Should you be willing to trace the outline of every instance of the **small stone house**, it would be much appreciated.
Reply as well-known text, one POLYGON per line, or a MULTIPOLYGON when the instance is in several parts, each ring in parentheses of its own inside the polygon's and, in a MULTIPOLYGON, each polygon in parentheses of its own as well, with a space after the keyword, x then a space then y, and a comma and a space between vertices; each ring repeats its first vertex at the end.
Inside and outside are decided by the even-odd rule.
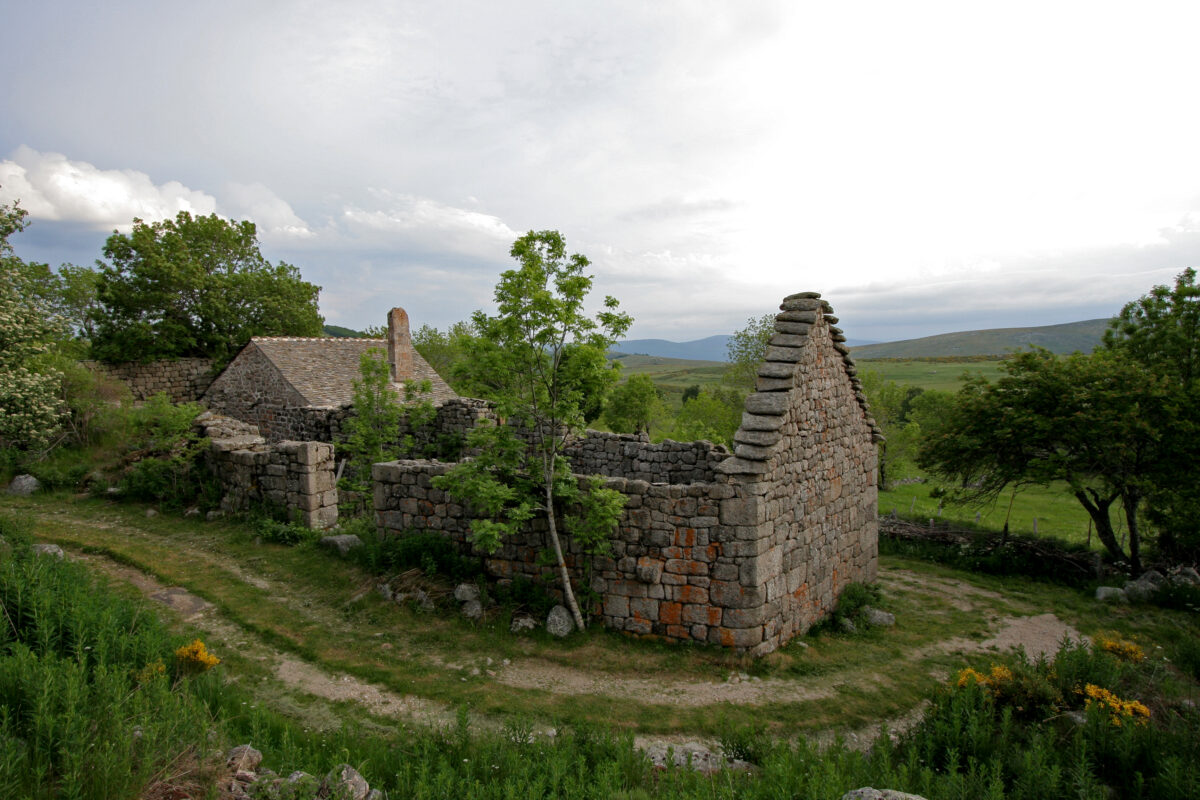
POLYGON ((359 378, 360 358, 371 349, 386 350, 394 388, 403 397, 405 383, 428 381, 432 390, 421 395, 439 406, 459 397, 412 346, 407 313, 401 308, 393 308, 388 315, 388 339, 346 338, 253 337, 213 382, 201 399, 210 410, 257 426, 262 436, 270 441, 335 441, 339 419, 352 402, 354 381, 359 378))

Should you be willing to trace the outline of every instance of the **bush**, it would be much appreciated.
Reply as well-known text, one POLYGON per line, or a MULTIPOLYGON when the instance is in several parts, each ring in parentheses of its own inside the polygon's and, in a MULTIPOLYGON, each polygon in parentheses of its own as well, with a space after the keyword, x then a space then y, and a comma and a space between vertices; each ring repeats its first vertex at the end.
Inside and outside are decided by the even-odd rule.
POLYGON ((480 560, 460 556, 454 543, 444 536, 435 532, 417 532, 379 538, 366 519, 361 522, 355 521, 341 526, 341 532, 358 534, 365 544, 350 551, 352 559, 376 574, 398 573, 417 568, 429 576, 440 575, 454 581, 470 580, 484 573, 480 560))

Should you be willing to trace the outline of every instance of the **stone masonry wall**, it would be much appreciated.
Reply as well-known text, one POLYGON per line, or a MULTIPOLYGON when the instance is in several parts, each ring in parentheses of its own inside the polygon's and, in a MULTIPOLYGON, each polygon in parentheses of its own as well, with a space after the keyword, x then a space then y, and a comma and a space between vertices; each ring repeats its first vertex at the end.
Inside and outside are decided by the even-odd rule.
POLYGON ((625 478, 650 482, 679 483, 710 482, 714 480, 716 466, 731 455, 726 448, 706 441, 688 442, 665 441, 652 444, 645 435, 619 434, 588 430, 583 436, 568 445, 565 452, 575 472, 625 478))
POLYGON ((119 380, 128 386, 134 400, 145 400, 159 393, 166 393, 174 403, 197 401, 213 381, 212 360, 205 358, 184 358, 176 360, 165 360, 146 363, 133 362, 117 364, 109 364, 97 361, 80 362, 96 373, 119 380))
POLYGON ((327 443, 287 441, 268 443, 253 425, 204 411, 195 423, 211 441, 207 456, 209 465, 224 489, 220 508, 229 511, 244 511, 260 505, 276 506, 285 510, 290 518, 310 528, 325 529, 338 524, 338 498, 334 470, 333 446, 327 443))
MULTIPOLYGON (((674 640, 710 642, 736 647, 749 647, 761 642, 761 634, 744 633, 738 578, 757 554, 752 544, 728 538, 732 530, 720 524, 720 502, 739 496, 737 486, 719 484, 672 485, 612 477, 603 486, 625 493, 627 504, 611 544, 609 557, 585 557, 569 536, 564 537, 569 567, 578 580, 585 562, 590 561, 591 587, 602 599, 590 612, 613 629, 674 640)), ((503 580, 518 576, 546 578, 549 586, 558 583, 552 567, 540 565, 538 556, 546 546, 544 519, 536 519, 523 534, 506 539, 500 550, 490 554, 479 551, 469 542, 470 521, 462 504, 432 485, 432 478, 451 469, 451 464, 411 460, 376 464, 374 470, 377 522, 387 535, 424 530, 441 531, 465 552, 483 558, 490 574, 503 580)))
MULTIPOLYGON (((640 451, 682 455, 688 448, 666 447, 656 451, 633 437, 598 437, 580 447, 589 468, 647 470, 648 474, 681 480, 676 483, 613 477, 605 483, 629 498, 607 557, 590 559, 591 584, 602 600, 591 612, 611 627, 637 634, 716 643, 757 654, 770 652, 829 613, 847 583, 874 580, 877 561, 875 441, 881 438, 866 406, 853 362, 829 307, 815 292, 785 297, 754 393, 747 400, 733 455, 725 457, 709 471, 711 460, 722 453, 704 442, 694 445, 698 467, 660 471, 635 465, 669 463, 641 457, 640 451)), ((439 530, 470 551, 468 509, 432 486, 431 479, 451 465, 424 461, 398 461, 375 465, 375 506, 380 530, 394 535, 416 530, 439 530)), ((485 558, 490 572, 499 577, 545 574, 535 559, 546 544, 541 522, 485 558)), ((567 536, 570 567, 578 578, 586 561, 567 536)))

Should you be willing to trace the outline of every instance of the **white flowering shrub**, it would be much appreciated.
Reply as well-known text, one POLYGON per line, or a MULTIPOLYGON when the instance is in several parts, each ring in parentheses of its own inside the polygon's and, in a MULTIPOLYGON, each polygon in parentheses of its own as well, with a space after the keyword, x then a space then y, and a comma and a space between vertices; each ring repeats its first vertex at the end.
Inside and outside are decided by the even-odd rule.
POLYGON ((60 394, 61 373, 44 364, 40 357, 49 350, 56 335, 60 333, 58 320, 37 297, 25 263, 16 257, 8 240, 10 235, 23 229, 25 211, 16 206, 0 205, 0 448, 36 449, 45 446, 58 431, 64 410, 60 394))

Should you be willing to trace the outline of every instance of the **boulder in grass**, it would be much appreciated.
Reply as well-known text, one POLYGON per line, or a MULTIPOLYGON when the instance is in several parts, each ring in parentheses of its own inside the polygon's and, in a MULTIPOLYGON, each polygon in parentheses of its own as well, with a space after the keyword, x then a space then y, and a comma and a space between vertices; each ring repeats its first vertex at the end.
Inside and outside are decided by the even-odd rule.
POLYGON ((362 545, 362 541, 357 535, 351 534, 340 534, 322 537, 319 542, 321 546, 332 550, 336 550, 340 556, 345 556, 353 549, 362 545))
POLYGON ((7 489, 8 494, 19 496, 29 496, 41 489, 41 484, 34 476, 27 474, 23 474, 14 477, 7 489))
POLYGON ((880 790, 869 787, 864 787, 845 793, 840 800, 926 800, 921 796, 889 789, 880 790))
POLYGON ((556 605, 550 610, 546 623, 546 630, 553 635, 560 638, 567 636, 574 630, 575 626, 574 621, 570 612, 567 608, 561 605, 556 605))
POLYGON ((1107 603, 1113 603, 1128 604, 1129 600, 1124 590, 1118 587, 1101 586, 1096 589, 1095 595, 1095 599, 1100 602, 1107 603))
POLYGON ((263 754, 248 744, 234 747, 228 753, 226 757, 226 763, 229 768, 251 772, 256 771, 263 759, 263 754))
POLYGON ((469 583, 461 583, 454 589, 454 599, 462 603, 466 603, 472 601, 479 601, 480 597, 480 591, 476 585, 469 583))
POLYGON ((366 800, 370 791, 369 784, 358 771, 348 764, 341 764, 328 773, 316 795, 320 798, 329 798, 333 800, 366 800))
POLYGON ((64 552, 60 546, 56 544, 33 544, 30 550, 36 555, 48 555, 60 559, 64 559, 64 552))

